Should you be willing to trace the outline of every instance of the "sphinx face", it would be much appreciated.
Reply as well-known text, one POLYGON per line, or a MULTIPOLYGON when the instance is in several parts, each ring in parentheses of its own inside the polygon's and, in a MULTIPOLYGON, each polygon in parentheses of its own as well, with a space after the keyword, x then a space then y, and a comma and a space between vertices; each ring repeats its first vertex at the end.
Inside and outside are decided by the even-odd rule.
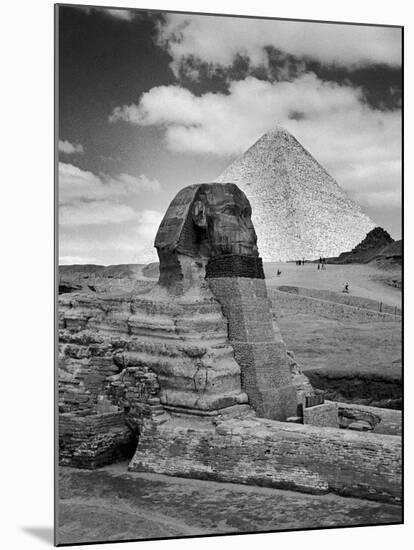
POLYGON ((182 189, 172 201, 160 225, 155 241, 160 263, 160 271, 159 284, 177 295, 182 294, 190 288, 203 286, 200 282, 207 277, 207 267, 210 266, 209 276, 234 276, 257 278, 265 278, 257 247, 257 238, 251 218, 251 206, 245 194, 233 183, 222 184, 218 183, 192 185, 182 189))
POLYGON ((251 209, 249 201, 241 190, 234 184, 211 184, 201 189, 193 208, 193 222, 206 231, 210 255, 212 257, 231 254, 246 256, 258 256, 257 244, 257 238, 251 218, 251 209))

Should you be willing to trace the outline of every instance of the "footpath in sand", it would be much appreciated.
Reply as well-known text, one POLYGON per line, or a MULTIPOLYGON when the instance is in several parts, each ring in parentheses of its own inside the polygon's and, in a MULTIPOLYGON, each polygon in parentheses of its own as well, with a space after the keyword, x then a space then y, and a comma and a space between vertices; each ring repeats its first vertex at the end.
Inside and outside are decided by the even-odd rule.
POLYGON ((384 276, 384 271, 380 270, 373 266, 360 264, 334 265, 328 264, 325 270, 317 270, 317 264, 307 264, 298 267, 295 263, 264 263, 267 286, 272 287, 286 285, 299 286, 314 289, 328 290, 341 292, 346 282, 349 282, 350 295, 372 299, 391 306, 401 307, 401 291, 378 280, 379 278, 384 276), (280 276, 276 275, 278 269, 282 272, 280 276))

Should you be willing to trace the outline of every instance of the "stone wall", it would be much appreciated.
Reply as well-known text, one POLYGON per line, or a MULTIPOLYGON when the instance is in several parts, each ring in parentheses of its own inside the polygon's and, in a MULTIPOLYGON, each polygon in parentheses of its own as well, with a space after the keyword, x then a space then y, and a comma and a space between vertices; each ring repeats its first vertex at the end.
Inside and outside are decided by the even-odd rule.
POLYGON ((310 313, 322 317, 338 320, 350 320, 360 322, 383 321, 383 322, 396 321, 401 321, 401 315, 393 315, 386 313, 381 313, 370 310, 329 301, 281 291, 273 289, 269 289, 269 296, 272 301, 275 318, 298 313, 310 313))
POLYGON ((337 403, 338 408, 340 427, 347 428, 354 422, 362 422, 369 425, 371 430, 375 433, 393 435, 398 436, 402 436, 402 412, 398 410, 387 409, 362 405, 343 403, 337 403))
POLYGON ((226 320, 219 305, 207 286, 195 294, 173 298, 160 288, 141 296, 129 293, 64 294, 59 297, 60 326, 59 333, 59 403, 61 412, 80 410, 92 407, 105 386, 107 377, 117 374, 127 366, 145 366, 156 374, 160 387, 160 401, 165 406, 192 408, 209 411, 247 402, 247 396, 241 389, 240 370, 228 341, 226 320))
POLYGON ((89 409, 96 405, 98 396, 103 392, 107 377, 118 373, 123 367, 121 354, 124 350, 128 336, 128 327, 122 320, 130 311, 130 300, 127 292, 117 297, 98 293, 78 293, 59 295, 59 346, 58 369, 59 412, 71 412, 89 409))
POLYGON ((64 413, 59 415, 59 464, 82 468, 93 469, 131 456, 136 445, 136 438, 126 424, 123 412, 96 413, 88 410, 76 413, 64 413))
POLYGON ((396 503, 401 501, 401 439, 397 437, 329 428, 321 428, 308 425, 292 424, 264 419, 232 419, 217 423, 216 427, 190 426, 171 421, 143 433, 138 448, 128 468, 133 471, 145 471, 177 476, 250 484, 314 493, 334 492, 341 495, 396 503))
POLYGON ((104 386, 106 378, 119 372, 120 368, 113 359, 119 349, 116 344, 111 342, 98 334, 91 331, 84 331, 75 333, 61 330, 59 346, 59 412, 67 412, 88 409, 96 404, 97 398, 104 386))
POLYGON ((142 366, 128 366, 119 374, 109 378, 106 389, 106 394, 111 401, 116 404, 124 411, 126 423, 138 437, 146 422, 164 423, 168 417, 160 402, 159 395, 159 386, 157 378, 154 372, 147 367, 142 366))
POLYGON ((388 305, 373 299, 366 298, 345 293, 341 293, 324 289, 317 289, 288 285, 277 286, 277 290, 294 294, 328 301, 338 303, 382 313, 387 313, 393 315, 402 315, 401 308, 388 305))
POLYGON ((338 410, 338 404, 331 402, 329 403, 325 403, 318 405, 303 408, 303 423, 321 427, 339 427, 338 410))
POLYGON ((164 422, 169 418, 160 403, 159 394, 159 387, 156 375, 145 366, 127 367, 120 373, 105 380, 105 388, 101 388, 97 401, 92 408, 63 413, 59 414, 59 459, 61 464, 74 467, 93 469, 113 462, 119 459, 130 458, 134 451, 141 432, 147 423, 156 425, 164 422), (102 412, 103 407, 111 412, 102 412))

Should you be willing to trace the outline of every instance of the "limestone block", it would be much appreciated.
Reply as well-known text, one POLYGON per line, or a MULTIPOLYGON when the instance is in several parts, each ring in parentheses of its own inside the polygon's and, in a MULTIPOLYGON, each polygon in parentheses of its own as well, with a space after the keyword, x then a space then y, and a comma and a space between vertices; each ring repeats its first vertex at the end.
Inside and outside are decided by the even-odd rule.
POLYGON ((367 422, 375 433, 379 433, 393 435, 402 435, 402 411, 355 404, 342 403, 338 403, 340 427, 347 428, 351 423, 360 421, 367 422))
POLYGON ((93 469, 130 456, 136 441, 131 430, 126 426, 123 412, 91 413, 67 413, 59 415, 59 462, 63 465, 81 468, 93 469))
POLYGON ((258 415, 273 419, 282 420, 297 414, 298 399, 287 357, 286 347, 281 337, 280 332, 276 330, 273 322, 270 302, 267 297, 266 285, 263 279, 251 279, 243 277, 221 277, 208 279, 210 288, 221 305, 228 322, 228 331, 235 358, 241 369, 242 386, 249 397, 249 401, 258 415))
POLYGON ((393 503, 401 503, 401 441, 400 437, 275 421, 252 417, 231 419, 214 424, 198 423, 181 423, 171 420, 158 427, 152 426, 144 430, 135 454, 129 465, 129 470, 153 472, 170 475, 274 487, 313 493, 326 493, 331 491, 341 495, 393 503))
POLYGON ((330 403, 325 403, 311 407, 307 407, 303 408, 303 424, 309 424, 314 426, 327 427, 339 427, 338 404, 334 402, 328 402, 330 403))
POLYGON ((361 421, 356 421, 352 422, 348 425, 348 429, 350 430, 361 431, 365 432, 368 431, 372 431, 372 427, 370 423, 363 421, 359 420, 361 421))

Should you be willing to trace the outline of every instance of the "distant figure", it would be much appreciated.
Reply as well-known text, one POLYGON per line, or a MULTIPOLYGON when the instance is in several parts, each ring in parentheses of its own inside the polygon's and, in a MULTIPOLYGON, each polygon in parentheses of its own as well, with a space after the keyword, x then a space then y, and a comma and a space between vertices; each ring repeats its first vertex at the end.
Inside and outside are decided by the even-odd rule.
POLYGON ((277 271, 277 276, 279 277, 281 275, 281 271, 279 268, 277 271))
POLYGON ((320 263, 318 263, 317 268, 319 271, 320 269, 320 263))
POLYGON ((349 293, 349 286, 348 282, 346 282, 343 290, 344 293, 349 293))

